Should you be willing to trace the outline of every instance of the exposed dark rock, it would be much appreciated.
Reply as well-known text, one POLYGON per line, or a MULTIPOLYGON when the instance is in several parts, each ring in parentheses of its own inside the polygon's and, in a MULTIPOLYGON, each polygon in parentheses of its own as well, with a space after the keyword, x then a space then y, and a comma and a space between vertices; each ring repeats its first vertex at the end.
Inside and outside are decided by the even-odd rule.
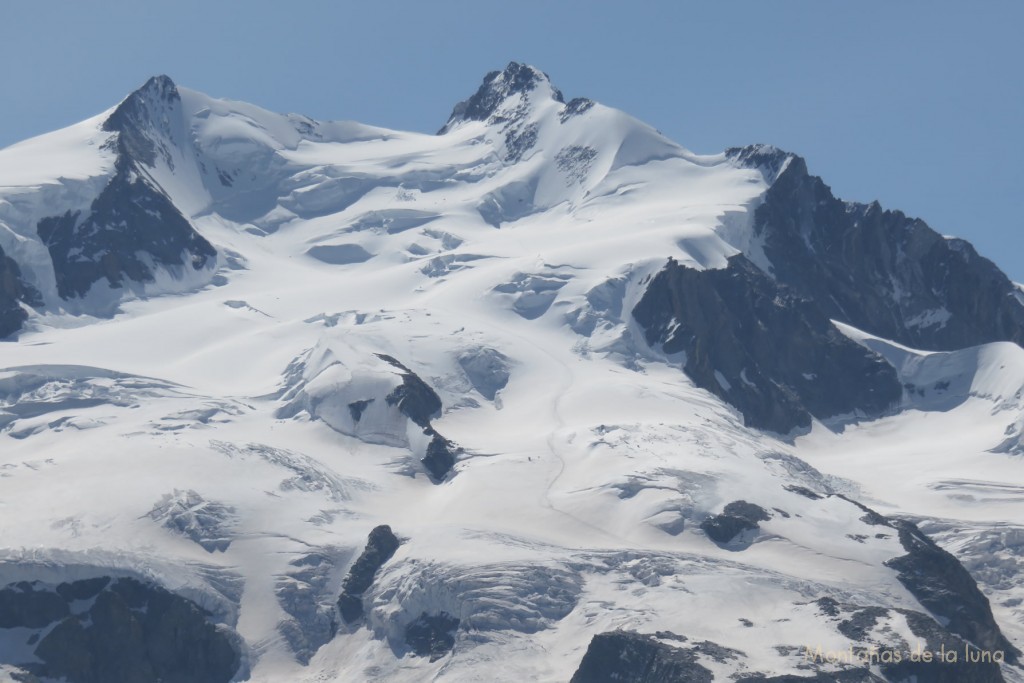
POLYGON ((71 212, 41 220, 37 227, 38 234, 48 249, 54 265, 58 292, 63 299, 84 296, 95 283, 104 280, 113 288, 122 288, 125 280, 143 283, 154 281, 153 266, 203 268, 215 257, 217 251, 191 225, 166 196, 126 156, 118 156, 114 176, 85 214, 71 212))
POLYGON ((560 116, 561 123, 564 123, 572 117, 580 115, 584 113, 594 106, 595 102, 587 98, 572 98, 566 105, 560 116))
POLYGON ((881 415, 897 403, 903 394, 894 369, 881 358, 841 334, 813 303, 778 285, 741 254, 731 257, 726 268, 700 271, 682 266, 670 258, 666 267, 653 278, 632 314, 644 329, 648 345, 660 344, 666 354, 686 352, 685 373, 698 385, 738 408, 748 426, 784 433, 809 427, 812 416, 822 419, 846 414, 881 415))
POLYGON ((126 280, 142 283, 154 281, 154 267, 186 267, 197 269, 207 266, 216 255, 215 249, 192 226, 151 178, 148 170, 161 156, 173 169, 173 160, 167 146, 175 144, 171 120, 180 115, 180 98, 174 84, 165 75, 153 78, 123 101, 104 124, 104 130, 117 133, 113 146, 117 154, 114 175, 86 212, 70 212, 42 219, 37 226, 37 232, 49 251, 54 265, 58 294, 65 299, 84 296, 95 283, 104 280, 113 288, 122 288, 126 280))
MULTIPOLYGON (((512 62, 503 71, 489 73, 476 93, 469 99, 456 105, 447 123, 439 132, 443 134, 461 121, 484 121, 493 126, 500 126, 500 132, 504 137, 506 162, 517 163, 535 146, 538 130, 536 123, 528 121, 533 94, 540 84, 550 82, 547 76, 531 66, 512 62), (515 95, 520 95, 522 99, 510 101, 515 95)), ((557 102, 564 102, 561 93, 552 87, 550 96, 557 102)))
POLYGON ((822 496, 804 487, 796 485, 786 485, 784 488, 789 491, 797 494, 812 500, 817 500, 822 498, 822 496))
POLYGON ((710 683, 714 678, 711 671, 698 663, 696 654, 690 650, 671 646, 661 642, 653 636, 624 631, 615 631, 595 635, 570 683, 710 683))
POLYGON ((538 129, 536 124, 530 124, 510 129, 506 135, 505 143, 506 151, 505 160, 512 163, 519 161, 525 156, 527 152, 533 148, 537 140, 538 134, 538 129))
POLYGON ((877 204, 846 203, 836 198, 820 178, 809 174, 804 159, 764 145, 726 151, 738 164, 761 170, 771 185, 754 216, 754 232, 761 242, 774 279, 812 300, 825 316, 915 348, 950 351, 993 341, 1024 342, 1024 304, 1013 283, 990 261, 978 255, 969 242, 942 237, 923 222, 896 211, 885 211, 877 204))
POLYGON ((108 577, 97 577, 99 578, 79 580, 71 583, 62 583, 57 586, 55 590, 65 601, 70 602, 77 600, 86 600, 96 596, 101 591, 109 585, 111 579, 108 577))
POLYGON ((40 293, 24 281, 19 267, 15 261, 7 256, 0 246, 0 340, 8 337, 17 332, 28 318, 28 314, 19 304, 23 303, 33 306, 42 306, 42 301, 40 293))
POLYGON ((148 166, 153 166, 156 160, 159 144, 152 133, 157 130, 167 136, 171 135, 165 114, 180 104, 180 96, 174 83, 165 74, 151 78, 141 87, 126 98, 103 124, 103 130, 118 133, 116 144, 119 151, 148 166))
POLYGON ((773 184, 780 174, 788 165, 789 160, 795 156, 771 145, 756 144, 743 147, 726 149, 726 155, 740 166, 760 171, 769 185, 773 184))
POLYGON ((385 399, 388 405, 397 405, 400 411, 432 437, 428 444, 425 456, 421 461, 435 483, 442 481, 455 463, 456 448, 454 444, 437 433, 430 425, 430 420, 439 416, 442 408, 442 403, 438 395, 418 376, 395 358, 385 354, 375 354, 380 358, 402 371, 402 384, 395 388, 385 399))
POLYGON ((388 525, 382 525, 375 528, 370 532, 367 544, 362 553, 352 566, 343 582, 343 590, 338 602, 342 617, 346 623, 352 623, 363 616, 362 594, 370 587, 377 572, 396 552, 401 543, 388 525))
POLYGON ((353 420, 357 422, 361 419, 363 413, 368 406, 372 403, 374 399, 365 399, 351 402, 348 407, 353 420))
POLYGON ((724 514, 742 518, 755 523, 761 521, 768 521, 772 516, 762 507, 748 502, 744 500, 738 500, 728 503, 723 510, 724 514))
POLYGON ((851 640, 858 641, 866 639, 879 620, 887 615, 888 610, 878 607, 865 607, 852 613, 850 617, 838 624, 838 631, 851 640))
POLYGON ((882 671, 889 680, 895 681, 914 680, 941 683, 1003 683, 1004 679, 998 664, 990 660, 984 661, 987 657, 979 650, 953 635, 930 617, 920 613, 904 610, 899 611, 905 615, 908 625, 915 636, 923 640, 925 650, 932 653, 957 652, 956 661, 910 661, 908 657, 903 662, 882 664, 882 671))
POLYGON ((736 660, 747 656, 742 652, 713 642, 704 640, 693 644, 691 648, 693 652, 698 653, 718 663, 723 663, 736 660))
POLYGON ((830 494, 842 499, 863 510, 866 514, 859 519, 864 523, 873 526, 884 526, 894 528, 892 520, 878 513, 872 509, 842 494, 830 494))
MULTIPOLYGON (((821 613, 837 622, 837 630, 853 642, 849 651, 842 654, 864 664, 877 665, 886 681, 899 682, 916 680, 940 683, 954 683, 961 681, 972 683, 1001 683, 1003 679, 998 663, 994 660, 992 651, 987 654, 953 634, 932 617, 919 612, 873 606, 867 607, 837 602, 829 597, 817 600, 821 613), (905 620, 917 641, 908 643, 898 637, 885 622, 893 618, 905 620)), ((771 681, 834 680, 829 678, 754 678, 750 681, 771 681)), ((820 665, 828 662, 824 653, 808 653, 811 664, 820 665)), ((854 678, 850 680, 883 680, 875 678, 867 679, 854 678)))
POLYGON ((13 587, 7 587, 0 591, 0 628, 41 628, 68 615, 69 611, 66 600, 57 594, 48 590, 38 590, 32 584, 20 584, 13 587))
POLYGON ((1003 635, 995 620, 988 600, 980 590, 975 581, 957 558, 937 545, 912 522, 885 517, 868 507, 840 494, 833 494, 862 509, 866 513, 860 520, 867 524, 887 527, 897 531, 901 544, 908 554, 887 561, 886 565, 897 571, 899 580, 918 601, 945 624, 945 630, 968 641, 982 650, 990 652, 1002 651, 1008 663, 1015 663, 1021 654, 1003 635))
POLYGON ((339 598, 338 603, 338 607, 344 623, 352 623, 363 617, 364 609, 361 596, 351 594, 343 592, 339 598))
POLYGON ((711 539, 720 544, 726 544, 745 532, 757 530, 760 526, 756 523, 744 518, 725 514, 719 514, 702 521, 700 527, 711 539))
MULTIPOLYGON (((472 97, 456 105, 446 125, 441 129, 440 134, 446 132, 455 124, 462 121, 487 121, 494 117, 506 99, 515 94, 529 95, 542 81, 549 81, 547 76, 533 67, 515 62, 510 62, 503 71, 494 71, 487 74, 481 85, 472 97)), ((561 93, 554 89, 554 97, 559 103, 563 101, 561 93)))
POLYGON ((373 578, 376 573, 394 554, 400 545, 400 541, 393 533, 390 527, 386 525, 381 525, 373 529, 369 534, 367 544, 363 552, 353 565, 343 584, 346 591, 353 594, 361 594, 372 585, 373 578))
POLYGON ((425 612, 418 618, 406 626, 405 633, 405 642, 416 656, 429 657, 431 662, 438 660, 453 649, 455 642, 454 634, 460 624, 460 620, 445 612, 434 615, 429 615, 425 612))
POLYGON ((421 428, 429 428, 431 419, 438 417, 441 413, 442 403, 438 395, 417 375, 396 359, 386 354, 375 354, 381 359, 402 371, 403 383, 394 389, 386 398, 388 405, 397 405, 400 411, 421 428))
POLYGON ((711 539, 720 544, 727 544, 741 534, 759 529, 758 521, 767 521, 771 516, 764 508, 743 500, 737 500, 726 505, 722 513, 704 520, 701 524, 701 528, 711 539))
POLYGON ((114 680, 135 683, 226 683, 234 677, 241 663, 237 639, 209 622, 207 613, 190 601, 160 588, 125 578, 118 579, 100 578, 61 584, 56 591, 34 583, 0 589, 0 601, 13 597, 16 603, 27 595, 51 597, 45 602, 38 598, 26 614, 0 607, 0 614, 18 623, 1 627, 40 629, 46 634, 39 640, 27 639, 33 645, 36 662, 10 662, 37 676, 48 679, 64 678, 70 683, 108 683, 114 680))
POLYGON ((593 148, 588 146, 571 145, 561 149, 555 156, 556 167, 564 173, 569 183, 582 183, 586 178, 597 155, 597 151, 593 148))
POLYGON ((455 464, 454 445, 442 436, 434 432, 422 462, 434 481, 442 481, 455 464))
POLYGON ((886 565, 898 571, 898 578, 923 606, 944 621, 947 630, 964 638, 984 651, 1002 651, 1008 663, 1016 662, 1020 653, 1002 634, 992 614, 989 602, 965 568, 955 557, 938 546, 912 523, 904 520, 892 520, 892 526, 898 530, 900 543, 909 554, 888 561, 886 565))
POLYGON ((838 616, 841 612, 839 604, 835 599, 828 597, 823 597, 816 601, 817 604, 821 613, 828 616, 838 616))
POLYGON ((778 675, 750 672, 745 665, 745 653, 708 641, 687 644, 687 638, 666 632, 649 635, 618 631, 600 634, 594 637, 571 683, 635 682, 682 683, 713 680, 712 673, 700 663, 708 658, 720 664, 734 664, 736 670, 728 679, 742 683, 904 683, 911 681, 934 683, 1003 683, 999 665, 985 659, 983 652, 951 634, 932 618, 924 614, 907 610, 845 604, 826 597, 817 601, 823 615, 853 642, 848 650, 815 653, 803 647, 777 646, 779 654, 801 656, 800 668, 808 670, 805 675, 778 675), (889 618, 905 619, 918 642, 913 644, 907 643, 880 621, 889 618), (932 658, 919 656, 924 652, 932 652, 932 658), (943 651, 948 659, 938 661, 943 651), (877 666, 881 677, 871 671, 877 666), (955 662, 950 652, 959 653, 955 662), (846 668, 833 670, 837 664, 846 668))

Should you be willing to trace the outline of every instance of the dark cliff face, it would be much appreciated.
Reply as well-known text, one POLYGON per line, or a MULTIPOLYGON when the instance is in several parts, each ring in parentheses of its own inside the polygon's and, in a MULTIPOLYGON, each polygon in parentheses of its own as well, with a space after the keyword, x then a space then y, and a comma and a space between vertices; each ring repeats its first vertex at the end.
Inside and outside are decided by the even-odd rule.
POLYGON ((430 420, 440 416, 442 405, 440 398, 422 379, 403 364, 394 358, 385 354, 377 354, 378 357, 402 372, 402 384, 395 388, 386 398, 388 405, 397 405, 400 411, 418 426, 425 429, 430 427, 430 420))
MULTIPOLYGON (((546 74, 528 65, 515 62, 510 62, 503 71, 494 71, 487 74, 477 91, 468 99, 457 104, 444 128, 439 132, 444 133, 453 125, 461 121, 487 121, 493 118, 505 100, 515 94, 529 95, 541 82, 549 80, 546 74)), ((561 103, 564 99, 558 90, 554 90, 554 98, 561 103)))
POLYGON ((738 536, 744 533, 759 530, 759 521, 767 521, 772 517, 765 509, 758 505, 742 500, 737 500, 726 505, 722 513, 710 517, 701 523, 701 528, 709 538, 719 544, 729 544, 738 536))
POLYGON ((695 641, 686 636, 662 631, 650 635, 621 630, 594 635, 571 683, 700 683, 717 680, 707 665, 724 665, 730 673, 727 679, 742 683, 904 683, 911 681, 934 683, 1004 683, 999 663, 985 657, 984 650, 958 637, 932 617, 912 610, 849 604, 825 597, 815 601, 818 612, 818 624, 824 633, 833 632, 849 640, 850 659, 829 662, 823 652, 816 652, 806 645, 795 647, 781 642, 775 646, 780 651, 794 650, 801 653, 800 674, 760 673, 746 653, 707 640, 695 641), (891 628, 892 621, 905 622, 914 637, 909 642, 891 628), (955 661, 938 659, 937 652, 957 653, 955 661), (922 650, 932 654, 931 658, 914 658, 913 653, 922 650))
POLYGON ((169 139, 172 135, 169 115, 180 103, 180 96, 173 81, 165 75, 151 77, 144 85, 126 98, 103 124, 103 130, 118 133, 116 145, 119 152, 149 166, 154 166, 158 152, 168 154, 159 137, 169 139))
POLYGON ((402 384, 394 389, 385 399, 389 405, 397 405, 398 409, 415 424, 423 429, 423 433, 431 437, 426 453, 421 461, 434 484, 444 480, 455 464, 458 447, 452 442, 442 436, 431 426, 430 421, 440 416, 443 405, 440 398, 435 391, 407 367, 396 359, 385 354, 376 354, 381 359, 402 371, 402 384))
MULTIPOLYGON (((875 657, 873 663, 885 678, 851 678, 850 681, 881 680, 901 683, 905 681, 926 681, 930 683, 1004 683, 999 664, 987 658, 983 651, 952 633, 930 616, 912 610, 874 606, 867 607, 839 602, 832 598, 826 597, 815 601, 826 628, 831 627, 855 643, 854 650, 875 647, 877 652, 899 653, 899 657, 875 657), (893 633, 889 625, 894 617, 905 622, 914 639, 909 643, 893 633), (957 652, 956 661, 937 657, 930 659, 912 656, 919 649, 930 653, 957 652)), ((846 680, 830 678, 828 674, 820 673, 814 678, 799 678, 794 676, 738 678, 740 683, 761 683, 846 680)), ((812 657, 816 663, 821 663, 820 658, 812 657)))
POLYGON ((388 525, 381 525, 373 529, 369 535, 366 547, 351 568, 343 583, 343 590, 338 602, 340 613, 345 623, 351 623, 363 617, 362 594, 372 585, 375 575, 386 562, 391 559, 400 546, 400 542, 388 525))
POLYGON ((214 247, 199 235, 168 198, 141 173, 133 162, 122 157, 117 161, 117 173, 92 204, 87 215, 69 213, 40 220, 37 231, 49 251, 54 265, 59 295, 65 299, 84 296, 95 283, 105 280, 113 288, 123 287, 126 280, 142 283, 154 281, 154 267, 189 267, 197 270, 206 266, 217 256, 214 247))
POLYGON ((104 577, 64 583, 52 588, 35 583, 21 583, 0 588, 0 629, 26 629, 10 637, 27 636, 27 646, 33 649, 34 661, 4 661, 47 679, 62 679, 72 683, 109 683, 113 681, 130 681, 136 683, 227 683, 239 671, 241 660, 237 636, 210 623, 205 612, 189 600, 152 585, 147 585, 131 579, 104 577))
POLYGON ((759 170, 770 186, 754 216, 753 232, 764 258, 732 257, 723 270, 695 271, 672 262, 653 279, 633 314, 643 328, 648 344, 661 344, 666 353, 686 352, 685 372, 694 382, 740 410, 748 426, 783 433, 808 427, 812 419, 848 415, 877 417, 895 405, 902 395, 894 369, 840 334, 828 320, 836 320, 899 343, 926 350, 952 350, 997 341, 1024 343, 1024 295, 994 264, 978 255, 968 242, 942 237, 923 222, 874 205, 848 203, 835 198, 821 179, 809 174, 804 159, 769 146, 730 149, 726 154, 736 165, 759 170))
POLYGON ((432 663, 441 658, 453 649, 455 642, 455 634, 460 624, 460 620, 445 612, 433 615, 424 612, 415 620, 407 625, 405 632, 405 642, 415 656, 428 657, 432 663))
POLYGON ((885 211, 877 204, 855 204, 838 200, 820 178, 809 174, 804 159, 770 147, 757 146, 727 150, 727 155, 739 165, 760 170, 771 185, 754 216, 754 233, 760 238, 775 280, 814 302, 825 316, 918 349, 952 350, 995 341, 1024 342, 1024 305, 1015 285, 990 261, 978 255, 969 242, 942 237, 920 220, 910 218, 898 211, 885 211))
POLYGON ((971 643, 978 648, 991 652, 1001 651, 1008 663, 1017 663, 1021 653, 1004 636, 995 620, 990 604, 971 575, 955 556, 941 548, 912 522, 886 517, 856 501, 840 496, 862 509, 866 515, 860 519, 867 524, 887 527, 897 531, 900 542, 907 554, 887 561, 886 565, 897 572, 897 578, 918 601, 923 606, 942 622, 946 631, 971 643))
POLYGON ((39 293, 22 279, 22 275, 20 269, 15 261, 7 256, 4 250, 0 247, 0 340, 10 336, 20 329, 28 316, 27 312, 22 308, 21 302, 32 306, 39 306, 42 302, 39 293))
POLYGON ((740 254, 729 259, 727 268, 701 271, 685 267, 672 260, 651 281, 632 314, 644 329, 648 345, 660 344, 666 354, 686 353, 684 371, 696 384, 738 408, 748 426, 784 434, 810 426, 812 416, 820 419, 849 414, 877 416, 891 408, 903 394, 895 370, 879 357, 842 335, 816 305, 779 285, 740 254))
POLYGON ((913 524, 907 521, 895 520, 890 524, 898 530, 900 542, 908 554, 889 561, 885 564, 898 572, 898 578, 923 606, 942 619, 949 631, 962 637, 983 650, 1004 652, 1006 662, 1016 663, 1021 653, 1005 638, 994 619, 989 602, 969 573, 954 556, 941 548, 913 524))
POLYGON ((598 634, 594 636, 570 683, 602 683, 606 682, 635 683, 709 683, 715 679, 710 670, 699 664, 694 653, 662 643, 653 636, 625 631, 616 631, 598 634))
POLYGON ((49 251, 54 266, 59 296, 65 299, 84 296, 95 283, 105 280, 111 287, 120 288, 128 281, 145 283, 154 281, 154 269, 159 267, 200 269, 212 263, 216 256, 215 248, 197 232, 166 195, 152 180, 148 169, 153 167, 159 155, 173 168, 168 146, 174 143, 170 120, 180 113, 180 98, 174 85, 167 77, 155 77, 126 99, 104 124, 104 129, 117 134, 112 144, 117 154, 114 176, 85 213, 72 212, 45 218, 38 223, 37 232, 49 251))

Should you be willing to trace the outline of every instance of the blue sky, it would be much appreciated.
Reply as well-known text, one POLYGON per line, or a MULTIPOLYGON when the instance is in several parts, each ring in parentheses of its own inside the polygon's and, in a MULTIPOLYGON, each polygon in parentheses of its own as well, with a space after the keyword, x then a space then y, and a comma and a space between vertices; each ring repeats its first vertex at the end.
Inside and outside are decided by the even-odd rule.
POLYGON ((503 2, 457 0, 352 2, 312 0, 290 4, 260 0, 229 2, 108 0, 98 3, 6 0, 0 28, 0 146, 76 122, 108 108, 151 75, 164 72, 183 85, 217 96, 249 101, 276 111, 296 112, 323 119, 350 119, 397 128, 433 132, 444 122, 453 105, 473 92, 485 73, 516 59, 544 69, 567 97, 586 96, 630 112, 694 151, 709 153, 752 142, 768 142, 798 153, 842 198, 881 203, 922 218, 942 233, 966 237, 1017 281, 1024 281, 1024 219, 1018 205, 1024 190, 1024 39, 1024 1, 997 0, 975 3, 912 0, 848 2, 808 0, 618 2, 562 0, 503 2))

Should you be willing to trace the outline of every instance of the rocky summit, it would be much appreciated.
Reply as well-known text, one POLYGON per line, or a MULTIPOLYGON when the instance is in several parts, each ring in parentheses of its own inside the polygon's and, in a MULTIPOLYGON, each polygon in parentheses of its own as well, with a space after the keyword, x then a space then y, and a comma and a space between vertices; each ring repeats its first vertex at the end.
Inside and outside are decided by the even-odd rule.
POLYGON ((248 103, 215 99, 159 75, 91 119, 0 151, 0 679, 76 683, 395 681, 750 682, 1020 682, 1024 619, 1024 444, 1024 292, 971 246, 893 208, 842 201, 800 156, 762 143, 698 155, 625 113, 561 90, 538 67, 513 63, 484 77, 432 135, 273 113, 248 103))

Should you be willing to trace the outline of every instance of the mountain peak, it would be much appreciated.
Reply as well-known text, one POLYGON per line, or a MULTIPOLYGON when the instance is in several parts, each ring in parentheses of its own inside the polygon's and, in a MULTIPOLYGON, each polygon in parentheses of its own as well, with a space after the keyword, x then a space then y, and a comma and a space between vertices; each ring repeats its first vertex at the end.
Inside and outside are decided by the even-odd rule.
POLYGON ((159 74, 149 78, 135 93, 158 94, 166 94, 177 93, 177 87, 173 80, 168 76, 164 74, 159 74))
POLYGON ((753 144, 743 147, 728 148, 725 153, 728 158, 741 167, 755 169, 760 171, 769 185, 773 184, 781 174, 790 168, 794 163, 798 174, 807 175, 806 161, 801 157, 770 144, 753 144))
POLYGON ((561 103, 565 103, 562 94, 551 82, 549 76, 535 67, 530 65, 512 61, 501 71, 493 71, 487 74, 475 94, 468 99, 457 104, 441 132, 446 132, 459 122, 468 121, 488 121, 500 113, 506 101, 518 95, 527 100, 534 98, 539 94, 541 98, 547 97, 561 103))
POLYGON ((153 129, 169 134, 169 111, 180 105, 180 95, 174 82, 167 75, 157 75, 149 79, 139 88, 126 97, 103 124, 103 130, 118 133, 120 147, 134 157, 151 166, 154 162, 156 153, 151 138, 147 133, 153 129))
POLYGON ((142 116, 153 109, 153 105, 173 105, 176 101, 180 101, 180 96, 176 85, 171 78, 165 75, 158 75, 150 78, 140 87, 127 96, 119 105, 104 124, 104 130, 119 131, 128 123, 132 121, 138 122, 142 116))

